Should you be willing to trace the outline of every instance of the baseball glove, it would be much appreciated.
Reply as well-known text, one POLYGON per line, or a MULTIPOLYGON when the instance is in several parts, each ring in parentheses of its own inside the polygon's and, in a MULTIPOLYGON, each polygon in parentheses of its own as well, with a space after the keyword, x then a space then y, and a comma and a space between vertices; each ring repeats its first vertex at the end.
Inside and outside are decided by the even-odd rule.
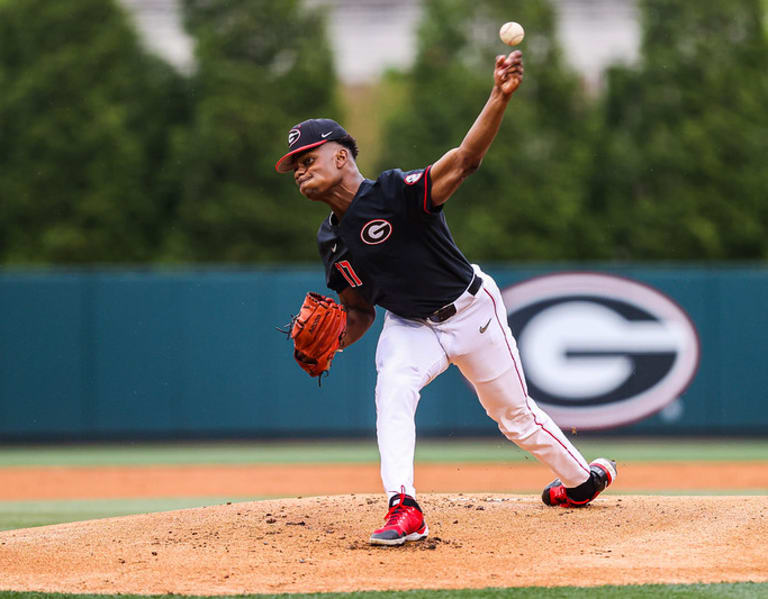
POLYGON ((330 298, 314 292, 308 292, 298 314, 292 320, 289 336, 294 341, 294 357, 300 367, 313 377, 319 377, 330 368, 332 360, 339 349, 346 328, 347 314, 343 307, 330 298))

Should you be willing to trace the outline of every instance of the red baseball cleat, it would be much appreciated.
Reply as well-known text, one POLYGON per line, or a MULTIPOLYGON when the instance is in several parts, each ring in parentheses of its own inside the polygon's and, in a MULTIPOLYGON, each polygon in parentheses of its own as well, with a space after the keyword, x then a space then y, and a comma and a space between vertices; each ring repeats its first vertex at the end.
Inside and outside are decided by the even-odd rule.
POLYGON ((416 541, 425 538, 428 534, 428 528, 424 520, 422 510, 413 498, 403 492, 390 498, 388 513, 385 518, 385 526, 373 532, 370 538, 370 545, 401 545, 408 541, 416 541))
POLYGON ((590 478, 583 484, 573 488, 566 488, 559 479, 556 479, 545 488, 542 495, 542 499, 545 504, 550 506, 579 507, 586 506, 613 482, 617 475, 616 465, 615 461, 603 458, 599 458, 590 463, 590 478))

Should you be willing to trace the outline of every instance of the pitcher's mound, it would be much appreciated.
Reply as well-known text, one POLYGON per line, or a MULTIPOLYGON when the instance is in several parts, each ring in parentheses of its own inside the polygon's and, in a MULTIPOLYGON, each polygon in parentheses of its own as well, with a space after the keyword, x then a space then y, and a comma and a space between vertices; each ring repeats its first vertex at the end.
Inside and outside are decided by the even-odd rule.
POLYGON ((570 585, 768 581, 768 553, 763 549, 768 530, 768 501, 763 497, 677 497, 604 495, 585 509, 549 508, 532 496, 473 494, 419 495, 431 533, 426 540, 395 548, 368 546, 368 535, 381 525, 387 507, 382 495, 352 495, 275 500, 234 504, 0 532, 0 589, 85 593, 192 594, 198 595, 262 593, 570 585))

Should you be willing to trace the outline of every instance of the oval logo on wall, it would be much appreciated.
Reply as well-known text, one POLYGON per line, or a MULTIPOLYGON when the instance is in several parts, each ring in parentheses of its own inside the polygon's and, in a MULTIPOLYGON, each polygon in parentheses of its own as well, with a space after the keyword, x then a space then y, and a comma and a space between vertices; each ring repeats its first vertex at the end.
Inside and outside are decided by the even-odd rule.
POLYGON ((657 290, 626 278, 598 273, 562 273, 534 278, 506 288, 502 292, 510 326, 517 340, 531 396, 545 409, 560 426, 585 430, 611 428, 640 420, 658 411, 678 397, 693 379, 699 363, 699 346, 698 335, 692 321, 679 305, 657 290))
POLYGON ((392 232, 392 226, 387 220, 381 219, 375 219, 365 224, 361 231, 361 239, 367 244, 372 245, 382 243, 388 239, 392 232))

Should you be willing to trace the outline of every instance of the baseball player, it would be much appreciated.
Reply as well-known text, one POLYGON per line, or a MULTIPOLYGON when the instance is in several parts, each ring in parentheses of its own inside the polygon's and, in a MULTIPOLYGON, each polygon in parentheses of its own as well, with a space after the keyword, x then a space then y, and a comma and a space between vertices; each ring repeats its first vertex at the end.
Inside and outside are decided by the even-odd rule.
POLYGON ((310 119, 294 126, 289 133, 289 151, 276 164, 277 172, 292 172, 300 193, 310 200, 326 203, 332 211, 320 226, 317 237, 329 289, 336 291, 347 314, 346 330, 341 338, 341 348, 351 345, 367 331, 375 319, 375 304, 386 310, 376 353, 377 380, 375 394, 382 483, 390 501, 384 526, 371 534, 371 545, 396 545, 425 538, 429 532, 414 488, 415 415, 421 389, 454 363, 471 383, 483 407, 508 439, 548 465, 558 477, 542 492, 545 505, 580 506, 588 504, 616 478, 615 462, 602 458, 588 464, 555 423, 528 394, 517 346, 507 323, 507 313, 495 280, 466 259, 453 241, 442 207, 468 176, 477 170, 497 133, 509 100, 522 81, 524 69, 520 50, 496 58, 490 97, 459 146, 450 150, 430 166, 412 171, 386 170, 375 180, 364 179, 355 162, 358 152, 356 141, 333 119, 310 119))

